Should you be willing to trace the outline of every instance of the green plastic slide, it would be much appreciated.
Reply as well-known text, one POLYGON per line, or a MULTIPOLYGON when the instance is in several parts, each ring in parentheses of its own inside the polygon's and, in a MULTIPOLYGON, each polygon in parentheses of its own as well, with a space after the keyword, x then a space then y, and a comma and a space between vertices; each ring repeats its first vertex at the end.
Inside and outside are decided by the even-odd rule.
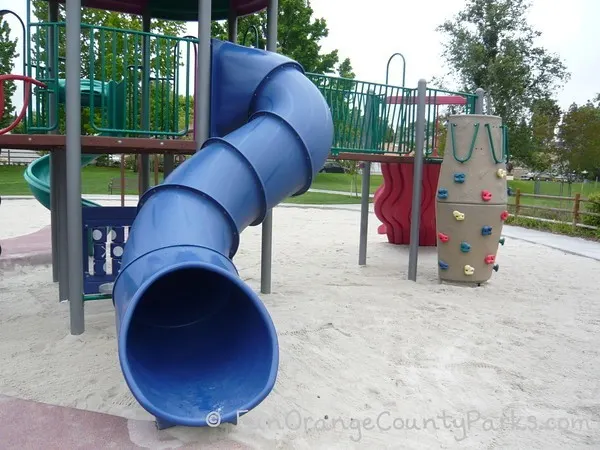
MULTIPOLYGON (((89 106, 91 97, 93 94, 95 107, 100 107, 103 97, 105 107, 118 113, 123 111, 123 98, 121 84, 111 81, 107 83, 103 83, 99 81, 92 82, 86 78, 80 81, 80 88, 81 102, 82 106, 89 106), (111 101, 117 103, 116 108, 111 108, 111 101)), ((24 175, 26 181, 35 198, 43 205, 50 210, 50 155, 45 155, 31 163, 27 168, 24 175)), ((64 103, 66 96, 66 81, 62 79, 58 81, 58 99, 59 103, 64 103)), ((81 155, 81 167, 85 167, 93 162, 101 155, 81 155)), ((109 122, 115 129, 122 128, 122 124, 123 120, 118 117, 109 117, 109 122)), ((94 202, 82 198, 82 207, 99 207, 100 205, 94 202)))
MULTIPOLYGON (((51 155, 48 154, 32 162, 27 168, 25 172, 24 177, 31 191, 36 199, 44 206, 50 210, 50 163, 51 155)), ((93 162, 100 155, 82 155, 81 160, 81 166, 83 167, 93 162)), ((102 205, 82 198, 82 207, 97 207, 102 205)))

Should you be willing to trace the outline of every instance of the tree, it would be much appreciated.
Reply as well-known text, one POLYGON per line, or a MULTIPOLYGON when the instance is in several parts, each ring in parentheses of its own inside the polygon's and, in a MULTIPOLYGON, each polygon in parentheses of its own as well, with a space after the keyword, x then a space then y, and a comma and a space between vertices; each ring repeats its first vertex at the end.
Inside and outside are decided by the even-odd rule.
POLYGON ((465 6, 454 18, 443 23, 437 30, 445 35, 443 56, 450 70, 461 85, 462 91, 473 92, 480 87, 489 92, 491 103, 491 113, 502 117, 504 124, 508 126, 511 151, 513 157, 525 163, 532 161, 531 116, 536 101, 551 99, 553 94, 569 77, 566 67, 559 58, 536 44, 536 40, 541 34, 528 24, 526 18, 530 5, 529 0, 467 0, 465 6), (530 129, 525 133, 523 125, 530 129))
POLYGON ((531 110, 532 112, 530 126, 531 133, 528 141, 530 145, 529 151, 524 153, 525 159, 532 170, 540 172, 547 171, 553 168, 556 151, 556 137, 557 129, 561 116, 561 111, 555 100, 548 98, 534 100, 531 110))
MULTIPOLYGON (((277 44, 278 52, 299 62, 304 68, 306 72, 320 74, 331 74, 336 73, 341 77, 354 78, 350 60, 346 59, 340 63, 338 49, 323 54, 320 41, 329 34, 325 18, 313 18, 314 11, 309 0, 280 0, 278 18, 278 40, 277 44)), ((240 18, 238 24, 239 35, 238 40, 241 45, 251 45, 262 49, 266 49, 267 19, 266 10, 262 12, 240 18), (258 43, 256 38, 258 34, 258 43)), ((227 30, 224 24, 214 22, 212 27, 213 37, 223 40, 227 40, 227 30)))
MULTIPOLYGON (((14 61, 19 55, 16 50, 17 40, 11 40, 10 35, 11 29, 7 21, 0 17, 0 74, 8 74, 12 73, 14 66, 14 61)), ((4 92, 4 112, 0 120, 0 129, 8 126, 14 121, 15 109, 12 103, 12 97, 16 89, 15 82, 3 82, 4 92)))
POLYGON ((600 167, 600 94, 593 101, 589 101, 584 105, 572 104, 568 111, 564 114, 560 126, 559 136, 561 145, 557 151, 558 160, 564 167, 565 173, 579 173, 586 171, 591 174, 598 174, 600 167))

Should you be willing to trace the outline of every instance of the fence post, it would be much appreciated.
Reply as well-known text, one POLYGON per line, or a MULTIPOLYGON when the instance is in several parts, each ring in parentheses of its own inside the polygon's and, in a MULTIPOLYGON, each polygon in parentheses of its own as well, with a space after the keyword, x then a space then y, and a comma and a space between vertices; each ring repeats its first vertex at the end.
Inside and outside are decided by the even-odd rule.
POLYGON ((581 201, 581 195, 580 193, 576 193, 575 195, 573 209, 573 227, 575 228, 577 225, 579 221, 579 213, 581 201))
POLYGON ((12 150, 8 149, 7 159, 9 167, 11 164, 11 151, 12 150))
POLYGON ((520 210, 521 191, 520 190, 518 187, 516 191, 515 202, 515 218, 518 217, 520 210))

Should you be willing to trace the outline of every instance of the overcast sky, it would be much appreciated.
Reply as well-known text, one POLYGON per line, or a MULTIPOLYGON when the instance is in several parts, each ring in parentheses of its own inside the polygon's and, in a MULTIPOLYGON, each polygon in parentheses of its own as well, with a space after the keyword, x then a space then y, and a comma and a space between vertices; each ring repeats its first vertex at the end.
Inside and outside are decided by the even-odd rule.
MULTIPOLYGON (((394 52, 401 52, 407 60, 407 85, 415 87, 420 78, 428 79, 444 74, 441 56, 443 35, 435 31, 436 26, 459 11, 464 4, 464 0, 420 0, 416 1, 370 0, 366 2, 351 0, 344 2, 347 6, 340 8, 342 0, 310 0, 316 16, 326 18, 330 33, 324 46, 326 50, 339 48, 341 58, 350 57, 358 79, 384 83, 387 61, 394 52)), ((600 0, 534 0, 530 15, 530 24, 542 33, 539 44, 561 56, 572 75, 571 80, 558 95, 560 105, 566 109, 573 101, 581 104, 600 91, 600 28, 597 21, 600 16, 600 0)), ((390 67, 390 84, 401 84, 401 58, 395 58, 390 67)))
MULTIPOLYGON (((460 10, 464 0, 421 0, 417 1, 371 0, 364 2, 353 0, 310 0, 316 16, 326 18, 330 36, 323 41, 324 50, 339 49, 341 58, 350 57, 357 77, 363 81, 384 82, 387 60, 395 52, 401 52, 407 60, 407 85, 415 87, 419 78, 429 79, 443 74, 442 61, 440 56, 442 35, 435 31, 436 26, 460 10)), ((566 108, 573 102, 582 103, 600 92, 600 51, 598 47, 600 40, 600 27, 597 22, 600 15, 600 0, 534 0, 529 20, 532 26, 543 33, 539 40, 539 44, 556 53, 564 60, 572 76, 565 88, 557 94, 561 107, 566 108)), ((396 58, 392 63, 390 71, 390 84, 401 84, 401 58, 396 58)), ((14 0, 11 5, 20 16, 25 17, 26 0, 14 0)), ((20 26, 15 20, 7 16, 14 35, 21 38, 20 26)), ((190 24, 189 30, 195 35, 196 24, 190 24)), ((22 64, 19 60, 14 68, 17 73, 22 64)), ((23 93, 17 93, 20 99, 23 93)))

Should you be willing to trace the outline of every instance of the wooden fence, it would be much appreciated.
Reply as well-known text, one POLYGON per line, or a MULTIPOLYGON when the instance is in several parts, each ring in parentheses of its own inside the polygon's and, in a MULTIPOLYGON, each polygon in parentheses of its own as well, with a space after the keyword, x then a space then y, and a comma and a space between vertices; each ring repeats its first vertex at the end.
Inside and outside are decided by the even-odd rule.
POLYGON ((30 150, 6 149, 0 149, 0 165, 15 165, 24 166, 28 165, 35 160, 41 156, 38 152, 30 150))
MULTIPOLYGON (((517 189, 515 194, 514 213, 514 218, 523 217, 521 209, 528 209, 540 211, 547 211, 552 213, 567 214, 571 216, 571 221, 562 223, 570 223, 575 227, 583 227, 593 229, 600 229, 599 227, 582 224, 580 220, 582 216, 586 216, 600 217, 600 213, 591 212, 581 208, 586 203, 591 203, 589 199, 582 198, 579 192, 573 197, 558 196, 537 194, 530 194, 522 193, 520 189, 517 189), (559 208, 547 206, 524 204, 522 201, 523 198, 530 198, 557 201, 558 202, 564 201, 573 203, 572 208, 559 208)), ((526 217, 532 219, 545 220, 544 218, 527 216, 526 217)))

